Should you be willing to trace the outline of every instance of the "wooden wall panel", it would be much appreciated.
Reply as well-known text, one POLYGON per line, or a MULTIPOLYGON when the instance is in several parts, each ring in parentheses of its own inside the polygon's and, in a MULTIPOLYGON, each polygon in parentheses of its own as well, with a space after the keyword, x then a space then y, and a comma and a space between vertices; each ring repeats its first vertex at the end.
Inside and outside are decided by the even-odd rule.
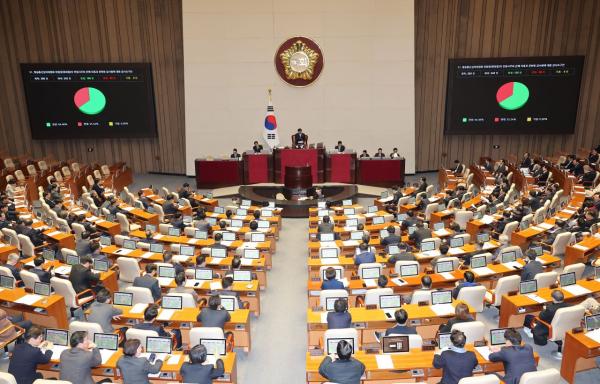
POLYGON ((185 173, 185 148, 182 27, 181 0, 0 0, 0 120, 0 151, 14 155, 29 154, 35 157, 53 156, 59 159, 76 159, 83 162, 112 163, 125 160, 136 172, 152 171, 174 173, 185 173), (158 138, 140 139, 31 140, 19 63, 28 62, 152 62, 158 138), (93 152, 87 152, 88 147, 94 148, 93 152))
POLYGON ((444 164, 449 165, 456 158, 469 163, 484 155, 498 158, 527 151, 548 155, 561 151, 574 151, 579 148, 600 144, 600 49, 600 1, 594 0, 415 0, 416 69, 415 67, 417 167, 419 171, 433 170, 444 164), (443 136, 447 71, 447 59, 452 58, 528 56, 546 56, 570 55, 586 55, 575 133, 571 135, 541 135, 443 136), (501 145, 499 149, 492 149, 495 144, 501 145))

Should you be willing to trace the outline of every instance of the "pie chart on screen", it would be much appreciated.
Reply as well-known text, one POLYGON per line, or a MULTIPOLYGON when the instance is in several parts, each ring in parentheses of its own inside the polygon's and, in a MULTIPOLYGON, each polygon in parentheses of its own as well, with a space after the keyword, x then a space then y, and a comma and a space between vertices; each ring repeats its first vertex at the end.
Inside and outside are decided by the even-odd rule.
POLYGON ((74 102, 78 109, 83 113, 89 115, 94 115, 102 112, 106 105, 106 98, 104 94, 99 90, 95 88, 91 87, 85 87, 78 90, 74 95, 74 102))
POLYGON ((496 99, 498 103, 503 109, 510 110, 515 110, 520 108, 525 105, 529 98, 529 90, 525 84, 518 82, 510 82, 502 85, 498 90, 496 94, 496 99))

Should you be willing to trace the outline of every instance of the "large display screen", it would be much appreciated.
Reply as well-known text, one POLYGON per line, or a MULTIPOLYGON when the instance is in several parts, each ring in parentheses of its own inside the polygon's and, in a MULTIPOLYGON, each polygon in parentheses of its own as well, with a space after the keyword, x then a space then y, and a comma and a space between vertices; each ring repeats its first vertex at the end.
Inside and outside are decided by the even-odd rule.
POLYGON ((471 134, 478 135, 501 134, 568 134, 574 132, 584 56, 561 57, 486 58, 482 59, 449 59, 445 124, 445 134, 471 134))
POLYGON ((73 64, 54 64, 21 64, 21 68, 25 91, 32 137, 34 139, 105 138, 153 137, 157 135, 151 65, 147 63, 73 64))

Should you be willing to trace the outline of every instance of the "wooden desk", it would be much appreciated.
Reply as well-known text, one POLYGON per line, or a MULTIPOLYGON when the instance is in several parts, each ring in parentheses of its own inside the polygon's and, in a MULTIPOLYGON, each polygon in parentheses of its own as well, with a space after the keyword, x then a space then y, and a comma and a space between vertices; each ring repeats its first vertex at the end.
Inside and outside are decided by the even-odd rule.
MULTIPOLYGON (((439 378, 442 374, 442 370, 433 368, 433 360, 435 351, 423 351, 414 349, 407 353, 390 354, 394 365, 393 369, 379 369, 377 363, 376 354, 367 354, 362 351, 357 352, 352 356, 363 363, 366 367, 365 374, 365 379, 360 381, 363 384, 378 384, 395 382, 395 380, 400 380, 408 382, 431 382, 430 378, 439 378)), ((307 384, 313 384, 327 382, 318 372, 319 366, 326 356, 312 356, 307 351, 306 360, 306 380, 307 384)), ((466 345, 467 350, 474 351, 483 374, 503 371, 503 365, 501 362, 493 363, 486 360, 475 350, 472 345, 466 345)), ((539 355, 535 353, 536 363, 539 359, 539 355)))
POLYGON ((51 240, 57 242, 60 248, 64 248, 75 249, 75 239, 73 234, 69 233, 60 232, 55 228, 51 228, 44 231, 43 234, 47 236, 51 240))
MULTIPOLYGON (((92 375, 96 381, 109 377, 115 382, 122 382, 121 376, 119 371, 116 367, 119 359, 123 354, 122 349, 119 349, 111 356, 107 362, 92 369, 92 375)), ((177 364, 168 364, 168 358, 162 365, 160 378, 151 378, 149 382, 156 383, 164 383, 175 380, 179 381, 183 379, 179 373, 183 364, 186 360, 186 356, 180 351, 174 351, 169 355, 179 355, 180 357, 177 364)), ((237 384, 237 377, 236 354, 233 351, 222 358, 224 364, 225 376, 217 381, 230 384, 237 384)), ((59 359, 53 357, 50 364, 38 365, 38 370, 43 371, 46 378, 59 376, 59 359)))
MULTIPOLYGON (((522 327, 524 318, 526 314, 531 314, 541 312, 544 303, 539 303, 525 295, 520 295, 510 296, 504 295, 502 299, 502 303, 500 310, 499 327, 503 328, 510 327, 522 327)), ((590 294, 592 294, 600 292, 600 282, 595 280, 578 280, 577 284, 591 291, 590 294)), ((586 298, 588 294, 579 296, 575 296, 563 289, 561 289, 565 297, 565 301, 569 302, 573 304, 581 302, 586 298)), ((544 299, 548 302, 552 301, 551 296, 552 288, 542 288, 535 293, 544 299)))
POLYGON ((574 245, 567 245, 565 252, 565 266, 568 265, 578 263, 587 263, 591 259, 597 257, 598 253, 598 249, 596 248, 600 246, 600 238, 593 236, 589 236, 584 239, 578 243, 574 245))
MULTIPOLYGON (((246 352, 250 352, 251 348, 251 337, 250 310, 246 309, 240 309, 230 313, 231 320, 224 325, 224 330, 233 332, 235 344, 235 348, 241 348, 246 352)), ((177 329, 181 329, 184 344, 189 344, 189 330, 193 327, 198 327, 203 325, 196 320, 200 312, 200 308, 184 308, 177 311, 168 322, 172 324, 167 328, 177 329)), ((143 313, 130 313, 132 307, 115 305, 119 308, 123 310, 123 314, 120 316, 122 320, 134 320, 138 322, 143 322, 143 313)), ((127 326, 123 321, 113 322, 119 326, 127 326)))
POLYGON ((357 160, 356 180, 357 184, 380 186, 404 185, 405 167, 405 159, 401 158, 399 159, 362 159, 357 160))
POLYGON ((142 209, 134 207, 124 203, 119 205, 120 209, 124 211, 127 216, 133 218, 135 222, 139 223, 144 229, 147 224, 154 225, 158 227, 159 221, 157 214, 150 213, 142 209))
POLYGON ((600 354, 600 344, 589 338, 583 333, 574 334, 570 331, 566 331, 563 349, 563 354, 561 368, 561 376, 570 384, 575 383, 575 374, 580 371, 596 368, 596 359, 600 354))
POLYGON ((31 305, 20 304, 16 301, 27 294, 24 288, 16 288, 14 289, 2 289, 0 292, 0 300, 3 304, 3 308, 9 313, 18 313, 23 314, 24 319, 33 321, 33 323, 42 325, 46 327, 52 327, 64 329, 68 328, 67 311, 64 298, 60 295, 54 294, 44 298, 31 305), (41 312, 37 311, 44 310, 41 312))

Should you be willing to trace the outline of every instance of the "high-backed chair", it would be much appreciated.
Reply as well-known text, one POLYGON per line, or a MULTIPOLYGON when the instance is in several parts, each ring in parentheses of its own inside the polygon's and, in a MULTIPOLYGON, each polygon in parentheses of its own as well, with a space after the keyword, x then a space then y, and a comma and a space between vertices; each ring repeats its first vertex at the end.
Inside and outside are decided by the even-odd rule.
POLYGON ((426 221, 429 221, 431 217, 431 214, 437 212, 439 205, 438 203, 431 203, 427 205, 425 210, 424 213, 424 217, 426 221))
POLYGON ((160 222, 164 221, 164 217, 165 215, 162 206, 158 204, 153 203, 152 206, 155 212, 158 216, 160 222))
POLYGON ((585 268, 585 264, 581 263, 574 263, 576 264, 572 264, 565 266, 562 273, 567 273, 574 272, 577 280, 578 280, 582 279, 585 268))
POLYGON ((334 289, 330 290, 324 290, 320 291, 319 301, 319 305, 324 309, 326 308, 327 300, 329 298, 345 298, 347 299, 349 295, 347 290, 342 289, 334 289))
POLYGON ((158 333, 155 331, 132 328, 129 328, 126 332, 126 336, 125 336, 127 340, 136 339, 140 341, 142 346, 146 346, 146 341, 148 337, 158 337, 158 333))
POLYGON ((116 215, 117 220, 120 225, 121 229, 121 232, 129 233, 129 232, 138 230, 142 227, 141 226, 137 224, 130 224, 126 216, 122 213, 118 212, 116 215))
POLYGON ((559 371, 553 368, 544 370, 524 373, 521 377, 519 384, 559 384, 561 376, 559 371))
POLYGON ((128 236, 120 235, 114 235, 115 245, 122 247, 125 240, 130 238, 128 236))
POLYGON ((32 291, 34 290, 35 282, 40 282, 39 276, 37 274, 30 272, 26 270, 21 270, 20 273, 21 281, 22 279, 25 288, 32 291))
POLYGON ((450 257, 443 257, 439 258, 437 262, 440 263, 440 262, 451 261, 453 262, 453 270, 457 270, 459 267, 459 262, 460 264, 458 257, 448 256, 450 257))
POLYGON ((421 243, 425 242, 429 242, 433 241, 434 243, 436 251, 439 248, 441 244, 441 239, 438 237, 433 237, 431 238, 426 238, 421 241, 421 243))
POLYGON ((154 304, 154 299, 151 291, 149 288, 139 287, 127 287, 124 292, 133 293, 133 304, 143 303, 146 304, 154 304))
POLYGON ((546 288, 551 286, 551 285, 555 284, 558 278, 558 273, 554 271, 552 271, 548 272, 538 273, 534 278, 537 282, 537 286, 538 290, 542 288, 546 288))
POLYGON ((0 372, 0 384, 17 384, 17 382, 13 375, 9 373, 5 372, 0 372))
POLYGON ((364 304, 367 305, 377 305, 378 308, 379 306, 379 300, 380 296, 385 295, 393 295, 394 293, 393 289, 391 288, 378 288, 374 289, 368 289, 364 297, 364 304))
POLYGON ((489 374, 489 375, 476 376, 468 377, 462 379, 457 383, 460 384, 499 384, 500 380, 497 376, 493 374, 489 374))
POLYGON ((519 275, 513 275, 509 276, 505 276, 500 278, 497 283, 495 289, 489 290, 486 294, 485 299, 487 303, 496 307, 500 307, 502 299, 502 296, 507 294, 510 292, 518 292, 521 279, 519 275))
POLYGON ((466 230, 466 226, 468 221, 472 220, 474 214, 472 211, 460 210, 455 212, 455 221, 459 226, 462 230, 466 230))
POLYGON ((558 351, 553 352, 552 355, 556 358, 562 359, 562 346, 564 338, 566 332, 574 328, 579 327, 586 311, 581 305, 573 305, 575 306, 561 308, 557 310, 551 324, 546 323, 537 316, 534 321, 544 324, 549 331, 548 340, 555 342, 558 346, 558 351))
POLYGON ((398 262, 397 260, 394 266, 395 273, 399 274, 400 276, 402 266, 413 265, 417 267, 417 273, 420 269, 420 265, 418 261, 413 261, 399 260, 398 262))
POLYGON ((51 278, 51 279, 51 287, 57 294, 63 296, 66 306, 70 310, 72 315, 77 310, 82 308, 82 306, 94 300, 95 296, 92 290, 88 289, 76 294, 71 282, 70 280, 54 277, 51 278))
POLYGON ((471 321, 469 322, 455 323, 450 330, 460 330, 465 334, 467 343, 471 344, 477 341, 485 340, 486 329, 485 324, 480 321, 471 321))
POLYGON ((133 283, 134 279, 141 275, 141 270, 138 263, 137 259, 128 257, 118 257, 117 260, 117 264, 119 268, 119 280, 123 282, 129 283, 133 283))
POLYGON ((22 234, 18 234, 18 237, 21 248, 23 255, 28 256, 26 257, 31 257, 35 256, 35 247, 31 240, 28 236, 22 234))
POLYGON ((92 322, 84 321, 72 321, 69 325, 69 331, 72 335, 72 333, 78 331, 85 331, 88 335, 91 340, 93 340, 96 333, 104 333, 102 328, 100 324, 92 322))
POLYGON ((358 272, 358 276, 362 276, 362 273, 364 269, 371 268, 379 268, 379 274, 381 274, 383 270, 383 266, 379 263, 363 263, 359 265, 358 272))
MULTIPOLYGON (((354 328, 341 328, 339 329, 330 329, 326 330, 323 336, 323 344, 325 353, 327 353, 327 347, 329 339, 353 339, 354 350, 355 352, 359 350, 358 337, 358 331, 354 328)), ((332 349, 335 350, 335 347, 332 349)))
POLYGON ((8 228, 2 228, 2 232, 4 236, 8 239, 9 244, 16 247, 20 250, 21 249, 20 244, 20 242, 16 232, 12 229, 8 228))
POLYGON ((178 296, 182 298, 182 307, 185 308, 196 308, 197 306, 196 302, 194 298, 191 293, 182 293, 176 292, 178 293, 169 293, 165 295, 172 296, 178 296))
POLYGON ((486 292, 486 288, 481 285, 478 286, 464 287, 460 290, 456 300, 462 301, 466 303, 473 308, 475 312, 479 313, 483 311, 484 307, 484 299, 486 292))
POLYGON ((502 231, 501 235, 505 235, 508 237, 508 241, 510 241, 512 236, 512 234, 517 228, 519 224, 519 222, 515 221, 513 221, 506 224, 503 231, 502 231))
POLYGON ((558 235, 557 235, 550 248, 551 248, 551 255, 554 256, 560 256, 564 255, 566 248, 567 244, 568 245, 572 235, 570 232, 566 232, 558 235))
POLYGON ((412 295, 411 298, 410 303, 413 304, 417 304, 420 302, 425 302, 429 304, 431 303, 431 294, 432 290, 415 290, 412 295))

